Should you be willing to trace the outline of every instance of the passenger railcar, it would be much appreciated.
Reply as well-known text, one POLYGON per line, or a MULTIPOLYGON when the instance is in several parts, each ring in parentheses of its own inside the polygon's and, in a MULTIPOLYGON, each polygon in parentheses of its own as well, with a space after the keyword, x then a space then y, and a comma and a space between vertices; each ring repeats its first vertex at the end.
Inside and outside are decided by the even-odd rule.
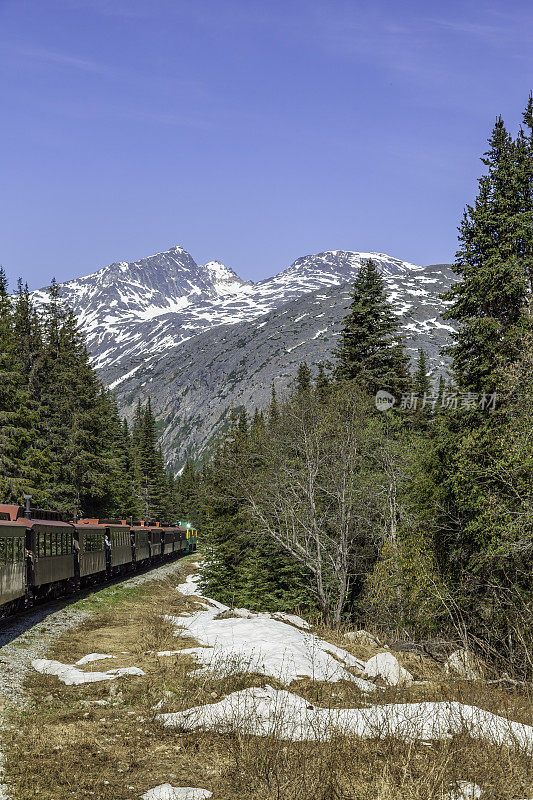
POLYGON ((105 579, 107 569, 106 548, 105 540, 107 532, 106 526, 100 523, 98 519, 83 519, 74 523, 74 547, 78 552, 78 574, 82 586, 105 579))
POLYGON ((149 539, 151 559, 153 561, 161 561, 163 552, 162 543, 162 532, 161 528, 154 525, 149 528, 149 539))
POLYGON ((26 561, 25 550, 26 526, 24 522, 17 519, 12 519, 9 511, 0 511, 0 603, 6 606, 10 612, 24 607, 26 592, 26 561))
POLYGON ((76 519, 66 523, 57 512, 0 504, 0 617, 30 606, 35 600, 58 596, 78 591, 82 587, 98 583, 123 574, 192 552, 196 549, 196 530, 184 522, 162 526, 157 522, 116 520, 76 519))
POLYGON ((71 591, 75 589, 76 581, 76 571, 74 553, 73 534, 74 530, 72 525, 61 520, 57 512, 34 510, 31 519, 25 521, 27 533, 26 538, 29 558, 28 569, 28 581, 32 587, 34 597, 58 596, 66 586, 71 591))
POLYGON ((151 553, 150 550, 150 540, 149 542, 150 529, 143 525, 136 525, 131 527, 133 550, 134 548, 134 560, 137 565, 142 565, 149 562, 151 553))
POLYGON ((126 522, 118 521, 104 521, 108 532, 111 575, 117 575, 124 574, 132 570, 134 561, 133 556, 133 546, 131 528, 126 522))

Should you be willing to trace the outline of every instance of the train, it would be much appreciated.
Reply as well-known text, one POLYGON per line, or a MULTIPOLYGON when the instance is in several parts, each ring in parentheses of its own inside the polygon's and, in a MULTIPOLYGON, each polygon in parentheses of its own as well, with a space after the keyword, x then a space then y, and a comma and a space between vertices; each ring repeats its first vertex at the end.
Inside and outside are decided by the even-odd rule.
POLYGON ((194 552, 197 546, 197 531, 190 523, 181 521, 168 524, 138 520, 104 520, 88 518, 65 520, 59 512, 0 503, 0 618, 9 616, 32 606, 35 602, 75 594, 85 588, 133 573, 194 552))

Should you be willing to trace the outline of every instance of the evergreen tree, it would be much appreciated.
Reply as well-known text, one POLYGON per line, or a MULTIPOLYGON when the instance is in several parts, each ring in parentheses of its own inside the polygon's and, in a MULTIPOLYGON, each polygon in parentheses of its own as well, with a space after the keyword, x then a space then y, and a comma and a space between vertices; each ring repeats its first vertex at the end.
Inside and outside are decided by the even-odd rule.
POLYGON ((13 329, 14 343, 24 379, 25 384, 29 387, 32 380, 36 361, 42 349, 43 343, 39 318, 32 301, 28 286, 19 278, 13 312, 13 329))
POLYGON ((269 427, 274 427, 279 420, 279 408, 277 398, 277 394, 275 388, 274 383, 272 383, 271 396, 268 412, 268 423, 269 427))
POLYGON ((141 470, 141 490, 143 495, 144 505, 143 513, 146 519, 157 518, 161 513, 164 473, 158 451, 155 419, 152 410, 150 397, 149 397, 143 414, 141 434, 140 464, 141 470))
POLYGON ((296 382, 296 392, 298 396, 302 397, 308 394, 311 391, 312 373, 306 361, 300 363, 297 371, 296 382))
POLYGON ((249 429, 246 409, 243 407, 238 415, 236 419, 235 437, 237 446, 241 449, 247 448, 249 436, 249 429))
POLYGON ((188 520, 196 515, 198 503, 198 495, 197 486, 199 478, 192 461, 189 457, 186 461, 181 473, 176 480, 175 487, 176 503, 178 519, 183 520, 188 520))
POLYGON ((20 502, 25 491, 31 493, 35 505, 53 507, 70 514, 75 510, 89 516, 113 517, 138 516, 140 512, 140 490, 143 480, 147 487, 149 516, 168 516, 171 512, 172 479, 167 475, 150 405, 145 409, 138 407, 131 436, 126 422, 121 421, 115 398, 99 383, 78 329, 74 314, 63 303, 58 285, 54 279, 49 289, 49 300, 40 315, 35 309, 27 286, 20 279, 14 300, 9 297, 5 273, 0 268, 0 491, 5 501, 20 502))
POLYGON ((331 383, 327 374, 326 374, 324 362, 318 362, 318 371, 315 386, 316 395, 320 402, 325 403, 328 397, 331 387, 331 383))
POLYGON ((136 494, 142 517, 147 520, 168 518, 171 512, 171 499, 169 495, 169 485, 162 452, 157 438, 156 423, 149 398, 144 409, 139 399, 135 412, 132 427, 132 469, 136 490, 136 494))
POLYGON ((14 332, 14 319, 12 303, 9 297, 5 271, 0 267, 0 490, 5 500, 17 501, 23 490, 28 488, 23 468, 25 450, 31 444, 33 421, 29 408, 29 394, 25 383, 21 364, 17 354, 14 332))
POLYGON ((111 518, 138 518, 140 514, 138 499, 134 487, 134 478, 131 467, 131 445, 127 423, 121 420, 115 398, 109 391, 103 390, 101 396, 101 408, 103 432, 105 447, 103 452, 107 480, 105 493, 98 508, 93 508, 95 516, 111 518))
POLYGON ((444 396, 446 389, 446 384, 444 379, 442 375, 439 378, 437 392, 437 397, 436 410, 442 409, 444 396))
POLYGON ((354 284, 350 306, 341 331, 339 344, 333 353, 337 359, 336 374, 337 378, 343 380, 357 380, 366 391, 372 394, 381 389, 397 392, 405 389, 408 384, 408 360, 404 353, 398 331, 398 319, 386 297, 383 280, 373 260, 369 259, 362 264, 354 284))
POLYGON ((428 369, 426 356, 423 349, 419 349, 418 357, 413 377, 413 392, 421 399, 431 391, 431 382, 428 376, 428 369))
POLYGON ((251 441, 256 442, 261 440, 265 433, 266 429, 266 425, 264 416, 263 412, 256 408, 254 413, 250 427, 250 437, 251 441))
MULTIPOLYGON (((467 206, 459 231, 460 248, 457 253, 454 269, 462 278, 443 297, 452 303, 444 316, 459 323, 458 332, 453 335, 454 343, 450 349, 455 380, 460 388, 476 392, 493 392, 497 387, 499 370, 517 358, 517 344, 528 324, 523 312, 527 305, 529 285, 533 262, 533 184, 531 177, 533 158, 527 136, 522 132, 517 142, 513 141, 499 116, 489 140, 489 149, 482 159, 488 173, 479 179, 479 191, 473 206, 467 206)), ((526 113, 525 119, 529 125, 530 115, 526 113)))
POLYGON ((467 206, 459 232, 460 247, 454 267, 462 279, 444 296, 452 303, 446 315, 460 322, 451 353, 456 389, 439 384, 439 395, 460 389, 480 394, 497 390, 502 400, 494 412, 482 412, 479 407, 442 411, 437 415, 426 455, 420 465, 420 486, 427 490, 420 504, 434 511, 434 535, 437 542, 436 555, 442 573, 470 632, 514 660, 530 637, 521 626, 531 613, 523 610, 532 601, 526 586, 531 576, 531 524, 524 507, 531 483, 531 465, 523 437, 528 428, 530 383, 533 370, 531 339, 531 286, 533 243, 533 151, 531 147, 532 98, 524 115, 524 126, 514 142, 498 117, 483 161, 488 171, 479 181, 478 195, 473 206, 467 206), (523 388, 521 396, 510 399, 507 387, 512 374, 521 376, 515 383, 523 388))

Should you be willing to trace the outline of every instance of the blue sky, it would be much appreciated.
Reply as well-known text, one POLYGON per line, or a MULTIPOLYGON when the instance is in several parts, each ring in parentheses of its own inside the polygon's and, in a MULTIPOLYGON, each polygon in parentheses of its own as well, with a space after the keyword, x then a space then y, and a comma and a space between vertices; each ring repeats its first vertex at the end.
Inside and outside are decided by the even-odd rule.
POLYGON ((180 243, 200 262, 219 258, 246 278, 259 279, 279 271, 301 255, 328 249, 379 250, 420 264, 451 260, 456 246, 456 230, 464 205, 473 198, 481 166, 479 158, 497 113, 515 131, 533 83, 533 7, 529 0, 509 2, 385 0, 0 0, 0 77, 1 139, 0 258, 12 280, 21 274, 34 287, 88 273, 114 260, 134 260, 180 243))

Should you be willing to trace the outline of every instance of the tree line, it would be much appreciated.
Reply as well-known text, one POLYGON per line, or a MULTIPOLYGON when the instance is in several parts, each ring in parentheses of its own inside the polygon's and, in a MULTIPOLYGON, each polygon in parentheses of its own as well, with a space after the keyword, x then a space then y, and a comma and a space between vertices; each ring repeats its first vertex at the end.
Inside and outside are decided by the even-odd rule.
POLYGON ((173 476, 166 471, 150 401, 143 405, 139 402, 131 426, 121 417, 113 394, 100 383, 91 364, 73 312, 62 304, 58 284, 52 281, 48 302, 41 310, 35 307, 27 286, 20 279, 14 296, 9 295, 5 272, 0 269, 0 495, 4 502, 22 503, 24 494, 32 495, 34 506, 57 509, 63 513, 105 518, 137 518, 170 520, 178 514, 180 502, 173 476))
POLYGON ((464 210, 454 268, 459 279, 443 297, 448 303, 445 315, 458 329, 447 352, 451 364, 448 379, 432 380, 424 351, 411 368, 380 273, 371 259, 361 267, 331 364, 301 364, 289 396, 279 399, 274 389, 268 409, 236 409, 226 434, 195 475, 189 464, 187 504, 196 512, 206 547, 205 588, 227 603, 261 609, 306 610, 337 626, 348 620, 397 630, 411 636, 449 635, 469 642, 523 674, 533 674, 533 110, 530 97, 516 138, 498 117, 482 160, 485 167, 474 203, 464 210), (377 407, 376 393, 395 398, 394 405, 377 407))

